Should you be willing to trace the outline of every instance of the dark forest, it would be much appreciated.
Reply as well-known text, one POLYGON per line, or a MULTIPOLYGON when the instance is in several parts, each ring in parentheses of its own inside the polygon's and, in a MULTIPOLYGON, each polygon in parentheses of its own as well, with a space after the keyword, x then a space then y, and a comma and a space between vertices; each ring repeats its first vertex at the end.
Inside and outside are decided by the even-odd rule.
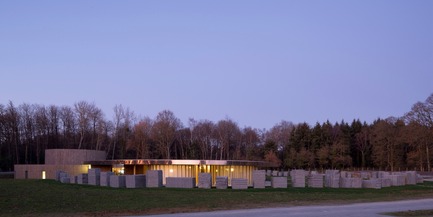
POLYGON ((423 102, 416 102, 409 111, 401 117, 380 118, 369 124, 358 119, 347 122, 343 121, 335 123, 325 122, 316 124, 312 126, 306 123, 293 123, 289 121, 281 121, 268 130, 249 127, 239 127, 235 120, 227 119, 216 121, 190 119, 186 124, 181 122, 172 111, 166 110, 162 111, 154 118, 138 118, 136 114, 128 108, 121 105, 114 106, 114 116, 108 120, 100 109, 93 103, 81 101, 69 106, 26 104, 16 105, 11 101, 6 104, 0 104, 0 171, 12 171, 14 164, 44 164, 44 150, 57 148, 105 150, 109 159, 209 159, 264 160, 279 164, 281 168, 328 169, 356 168, 363 169, 367 168, 393 171, 406 169, 424 171, 431 171, 433 156, 433 93, 423 102))

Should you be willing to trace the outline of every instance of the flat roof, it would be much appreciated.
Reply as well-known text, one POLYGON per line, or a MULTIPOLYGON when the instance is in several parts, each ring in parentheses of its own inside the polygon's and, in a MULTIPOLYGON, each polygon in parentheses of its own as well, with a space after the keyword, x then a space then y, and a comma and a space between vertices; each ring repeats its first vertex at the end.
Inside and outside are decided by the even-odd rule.
POLYGON ((274 163, 262 161, 233 160, 188 160, 166 159, 117 159, 115 160, 89 161, 84 162, 85 164, 98 165, 114 165, 118 164, 129 165, 221 165, 245 166, 268 167, 275 167, 274 163))

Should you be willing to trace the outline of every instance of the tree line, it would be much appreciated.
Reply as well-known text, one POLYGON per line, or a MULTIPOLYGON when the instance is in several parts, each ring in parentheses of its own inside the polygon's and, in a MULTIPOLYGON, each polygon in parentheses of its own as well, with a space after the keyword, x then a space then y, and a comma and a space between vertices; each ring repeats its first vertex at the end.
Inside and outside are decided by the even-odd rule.
POLYGON ((416 102, 404 116, 375 120, 372 124, 355 120, 349 123, 344 121, 333 123, 328 121, 311 126, 306 123, 295 124, 288 121, 282 121, 268 130, 249 127, 241 127, 233 120, 228 118, 215 122, 208 120, 200 120, 190 119, 186 125, 179 120, 172 111, 166 110, 159 112, 155 118, 139 117, 131 110, 120 105, 114 106, 114 114, 111 119, 107 119, 101 109, 94 104, 84 101, 77 102, 72 106, 65 106, 30 104, 25 103, 17 106, 12 102, 0 105, 0 171, 11 171, 14 164, 44 164, 44 149, 63 148, 105 150, 109 159, 202 159, 225 160, 263 160, 273 162, 283 168, 345 168, 352 167, 363 168, 372 167, 385 170, 413 169, 431 171, 433 152, 433 93, 423 102, 416 102))

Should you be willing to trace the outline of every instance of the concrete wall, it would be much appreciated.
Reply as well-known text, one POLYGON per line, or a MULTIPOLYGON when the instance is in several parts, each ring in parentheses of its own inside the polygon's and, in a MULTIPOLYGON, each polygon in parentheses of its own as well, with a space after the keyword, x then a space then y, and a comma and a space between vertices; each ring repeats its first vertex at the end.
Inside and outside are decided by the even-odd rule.
POLYGON ((83 164, 84 161, 106 160, 106 155, 105 151, 88 150, 76 149, 49 149, 45 150, 45 164, 50 165, 72 165, 83 164))
POLYGON ((15 179, 26 179, 24 178, 33 179, 42 179, 42 172, 45 171, 46 177, 46 179, 55 179, 56 177, 56 171, 63 171, 67 173, 70 177, 80 175, 78 174, 87 173, 88 171, 88 166, 86 165, 35 165, 27 164, 25 165, 14 165, 15 177, 15 179), (26 170, 27 172, 27 178, 26 175, 26 170))

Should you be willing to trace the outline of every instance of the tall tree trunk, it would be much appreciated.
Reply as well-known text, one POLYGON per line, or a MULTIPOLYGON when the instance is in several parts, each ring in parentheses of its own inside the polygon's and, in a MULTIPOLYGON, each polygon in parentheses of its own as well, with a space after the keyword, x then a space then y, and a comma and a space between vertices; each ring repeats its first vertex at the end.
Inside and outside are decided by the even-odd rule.
POLYGON ((427 143, 426 148, 426 154, 427 168, 429 172, 431 172, 431 168, 429 156, 429 148, 427 143))
POLYGON ((116 141, 114 141, 113 144, 112 158, 112 160, 114 160, 114 156, 116 147, 116 141))
POLYGON ((420 171, 424 171, 424 162, 422 154, 422 149, 421 145, 418 145, 418 149, 419 161, 418 163, 420 167, 420 171))

